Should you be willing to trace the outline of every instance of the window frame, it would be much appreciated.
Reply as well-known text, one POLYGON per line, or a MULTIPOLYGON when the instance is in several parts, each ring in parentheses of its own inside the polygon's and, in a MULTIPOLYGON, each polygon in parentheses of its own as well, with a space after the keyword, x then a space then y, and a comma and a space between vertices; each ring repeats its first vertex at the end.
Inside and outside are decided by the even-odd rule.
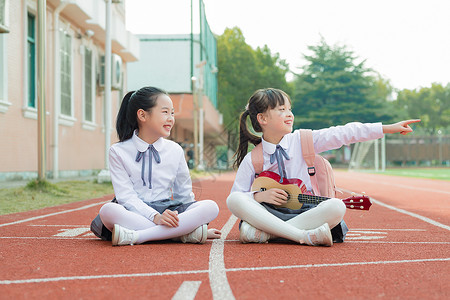
POLYGON ((96 120, 96 109, 95 111, 96 103, 96 66, 95 61, 96 53, 95 48, 90 45, 86 45, 81 49, 83 49, 82 56, 82 128, 88 130, 93 130, 97 127, 96 120), (86 104, 87 83, 86 74, 87 54, 88 50, 90 53, 90 78, 90 85, 91 89, 90 93, 91 99, 91 120, 86 119, 86 104))
POLYGON ((9 107, 12 103, 8 102, 8 77, 7 79, 8 71, 7 73, 8 65, 7 42, 7 38, 6 34, 0 34, 0 91, 0 113, 4 113, 8 111, 9 107))
MULTIPOLYGON (((73 74, 74 70, 73 63, 74 58, 73 43, 74 34, 69 29, 61 28, 59 30, 59 45, 58 54, 59 66, 58 70, 59 82, 58 80, 59 88, 59 124, 67 126, 73 126, 76 121, 74 109, 74 87, 73 74), (63 59, 62 54, 68 56, 68 63, 69 69, 66 75, 69 79, 70 93, 69 97, 70 99, 70 114, 66 114, 62 112, 63 98, 62 100, 63 82, 63 59), (65 45, 65 41, 61 37, 67 37, 70 43, 67 49, 62 49, 65 45), (65 53, 62 52, 66 50, 65 53)), ((66 27, 69 28, 68 24, 66 27)))
POLYGON ((23 101, 23 109, 22 107, 23 117, 37 120, 37 65, 37 50, 36 43, 37 31, 36 23, 37 7, 28 5, 29 6, 25 7, 23 24, 25 29, 24 40, 23 39, 25 46, 23 50, 24 60, 24 64, 23 71, 26 78, 23 85, 24 92, 23 101), (34 107, 29 105, 30 93, 29 94, 30 88, 30 72, 29 45, 29 17, 31 14, 34 18, 34 46, 34 62, 35 64, 33 68, 34 86, 34 107))
POLYGON ((27 70, 27 101, 26 105, 28 108, 37 109, 37 70, 36 66, 37 60, 36 37, 36 15, 29 11, 27 13, 27 33, 26 37, 27 45, 26 50, 27 54, 26 58, 27 70), (30 26, 30 18, 33 22, 31 29, 30 26), (30 36, 30 28, 32 31, 32 36, 30 36), (30 47, 32 47, 32 51, 30 51, 30 47), (31 88, 30 83, 32 86, 31 88))

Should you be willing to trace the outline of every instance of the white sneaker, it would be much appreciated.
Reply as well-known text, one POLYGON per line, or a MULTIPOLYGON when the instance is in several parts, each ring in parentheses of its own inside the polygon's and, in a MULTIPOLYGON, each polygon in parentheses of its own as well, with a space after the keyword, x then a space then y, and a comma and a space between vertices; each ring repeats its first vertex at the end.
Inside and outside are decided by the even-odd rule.
POLYGON ((205 243, 205 242, 207 238, 207 224, 203 224, 190 233, 182 236, 180 238, 183 243, 197 243, 201 244, 205 243))
POLYGON ((137 231, 127 229, 118 225, 119 224, 115 224, 113 229, 112 236, 112 245, 114 246, 127 245, 131 245, 135 244, 138 239, 139 235, 137 231))
POLYGON ((307 233, 307 237, 306 241, 301 241, 302 244, 302 242, 312 246, 332 246, 333 242, 331 232, 328 223, 324 223, 324 224, 317 228, 312 230, 308 230, 307 233))
POLYGON ((244 221, 241 223, 240 230, 240 235, 239 239, 241 243, 267 243, 271 236, 270 234, 256 228, 244 221))

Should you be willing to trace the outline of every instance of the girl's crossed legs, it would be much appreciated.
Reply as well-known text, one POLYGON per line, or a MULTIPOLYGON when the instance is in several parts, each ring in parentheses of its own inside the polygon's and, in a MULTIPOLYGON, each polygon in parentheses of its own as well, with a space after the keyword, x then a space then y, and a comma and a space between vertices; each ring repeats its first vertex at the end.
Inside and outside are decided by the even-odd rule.
POLYGON ((182 213, 178 214, 179 222, 179 227, 170 227, 163 225, 158 225, 141 215, 126 209, 121 205, 116 203, 108 203, 102 206, 100 210, 100 217, 105 227, 112 231, 115 223, 127 229, 138 231, 139 236, 136 242, 138 244, 145 242, 175 238, 190 233, 198 227, 202 225, 210 222, 216 218, 219 212, 219 208, 215 202, 211 200, 197 201, 191 205, 182 213))
POLYGON ((332 228, 341 222, 346 210, 345 204, 340 200, 335 198, 322 202, 316 207, 309 210, 287 221, 283 221, 268 211, 259 203, 251 197, 244 193, 238 192, 233 192, 227 199, 227 205, 231 212, 237 217, 247 222, 258 229, 268 233, 275 237, 282 237, 297 242, 307 240, 307 230, 312 230, 326 223, 332 228))

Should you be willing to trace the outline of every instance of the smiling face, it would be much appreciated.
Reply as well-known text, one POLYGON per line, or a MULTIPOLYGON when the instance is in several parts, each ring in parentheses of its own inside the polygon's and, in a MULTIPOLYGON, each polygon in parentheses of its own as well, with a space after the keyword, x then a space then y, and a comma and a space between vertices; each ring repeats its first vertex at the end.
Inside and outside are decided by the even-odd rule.
POLYGON ((264 139, 269 142, 276 144, 282 139, 284 135, 292 132, 294 120, 294 116, 291 110, 291 104, 289 100, 285 98, 284 104, 278 104, 274 109, 269 109, 265 112, 260 114, 259 119, 263 132, 264 139))
POLYGON ((138 136, 143 140, 150 144, 151 144, 157 140, 161 137, 168 137, 173 127, 175 122, 174 115, 174 110, 172 101, 168 95, 164 94, 160 94, 156 100, 156 105, 152 107, 150 111, 145 111, 141 109, 137 111, 137 114, 139 122, 139 132, 138 136))

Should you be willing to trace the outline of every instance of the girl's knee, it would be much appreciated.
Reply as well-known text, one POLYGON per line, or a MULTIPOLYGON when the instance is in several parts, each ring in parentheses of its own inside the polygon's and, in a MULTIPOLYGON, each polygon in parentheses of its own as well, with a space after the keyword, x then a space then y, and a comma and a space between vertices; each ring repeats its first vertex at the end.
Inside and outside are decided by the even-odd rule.
POLYGON ((230 210, 235 207, 243 203, 241 202, 246 199, 242 196, 245 195, 241 192, 233 192, 228 196, 226 201, 227 205, 230 210))
POLYGON ((109 210, 110 212, 112 208, 110 207, 115 203, 108 203, 104 204, 100 209, 99 212, 100 217, 102 217, 102 215, 108 214, 109 210))
POLYGON ((219 208, 215 201, 211 200, 200 200, 202 201, 197 201, 187 209, 189 210, 193 209, 197 210, 200 215, 203 216, 208 219, 206 222, 209 222, 217 217, 219 213, 219 208))
POLYGON ((103 220, 106 216, 106 218, 111 215, 112 215, 117 211, 124 208, 123 207, 123 206, 119 204, 110 202, 105 204, 100 208, 99 212, 100 218, 103 220))
POLYGON ((201 201, 203 202, 205 206, 212 215, 214 215, 214 219, 215 218, 218 216, 219 212, 219 208, 216 202, 212 200, 205 200, 201 201))
POLYGON ((327 200, 320 203, 319 206, 320 207, 326 211, 328 215, 332 215, 337 217, 339 216, 343 217, 346 211, 346 207, 344 203, 341 199, 336 198, 332 198, 327 200))
POLYGON ((333 215, 334 215, 336 219, 342 220, 346 212, 346 207, 344 202, 340 199, 336 198, 333 198, 328 200, 325 202, 329 202, 330 206, 330 210, 333 215))

